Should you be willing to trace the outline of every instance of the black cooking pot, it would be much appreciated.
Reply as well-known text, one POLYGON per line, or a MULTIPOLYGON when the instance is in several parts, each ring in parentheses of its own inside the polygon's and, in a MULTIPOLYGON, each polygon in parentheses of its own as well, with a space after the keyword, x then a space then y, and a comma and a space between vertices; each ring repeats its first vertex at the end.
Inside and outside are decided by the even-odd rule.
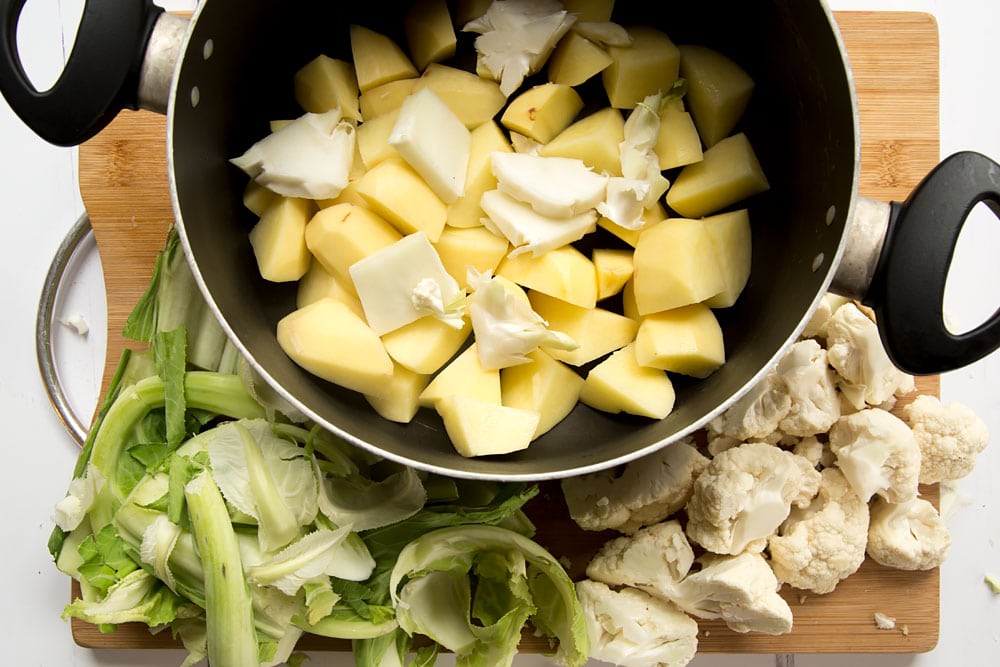
MULTIPOLYGON (((168 159, 177 225, 189 260, 205 296, 236 345, 267 380, 306 414, 354 443, 410 465, 455 476, 524 479, 553 478, 600 469, 644 455, 703 426, 761 378, 795 339, 825 291, 832 288, 874 306, 889 353, 901 369, 919 375, 962 367, 1000 346, 1000 312, 971 333, 952 335, 942 321, 944 283, 959 231, 975 203, 984 202, 1000 216, 1000 167, 978 153, 960 153, 943 162, 905 204, 882 204, 858 197, 859 134, 852 78, 831 11, 819 0, 671 3, 663 26, 675 42, 714 46, 740 62, 758 84, 742 127, 753 142, 772 188, 752 201, 753 261, 750 281, 735 307, 718 311, 728 349, 728 363, 706 380, 677 380, 676 410, 661 422, 606 414, 583 406, 523 452, 496 458, 464 459, 455 453, 436 414, 423 410, 410 425, 397 424, 378 417, 362 396, 320 380, 295 365, 275 342, 275 322, 294 308, 295 286, 261 281, 246 235, 255 220, 240 201, 247 178, 227 162, 268 132, 268 121, 299 115, 292 93, 292 74, 319 53, 350 60, 348 25, 358 22, 401 42, 402 3, 265 0, 205 0, 190 21, 165 14, 146 0, 88 1, 66 71, 50 92, 38 93, 23 74, 15 46, 15 25, 25 0, 0 0, 0 89, 16 112, 44 139, 62 146, 80 143, 99 131, 122 107, 150 107, 168 113, 168 159)), ((650 3, 618 1, 614 19, 622 24, 649 23, 650 3)))

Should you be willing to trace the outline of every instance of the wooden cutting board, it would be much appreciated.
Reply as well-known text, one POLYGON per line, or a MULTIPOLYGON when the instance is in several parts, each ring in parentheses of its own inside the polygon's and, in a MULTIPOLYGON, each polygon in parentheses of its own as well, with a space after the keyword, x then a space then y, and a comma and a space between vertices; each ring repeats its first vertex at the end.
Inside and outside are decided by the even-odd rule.
MULTIPOLYGON (((861 194, 884 201, 902 200, 939 159, 938 32, 933 16, 919 13, 850 12, 837 14, 856 79, 862 134, 861 194)), ((79 149, 80 186, 100 251, 108 297, 108 343, 105 387, 126 342, 120 335, 126 317, 147 286, 155 256, 163 246, 166 232, 173 219, 165 160, 165 118, 146 112, 124 112, 104 131, 79 149)), ((719 622, 702 622, 698 649, 703 652, 758 653, 886 652, 907 653, 930 651, 937 643, 939 630, 939 571, 915 573, 890 570, 869 561, 828 596, 803 595, 786 587, 783 592, 794 612, 794 632, 780 637, 735 634, 719 622), (872 614, 877 611, 896 618, 899 630, 876 630, 872 614)), ((534 502, 539 541, 568 561, 571 577, 580 578, 591 555, 610 534, 585 533, 568 519, 557 485, 549 483, 534 502)), ((152 636, 144 626, 124 625, 112 634, 101 634, 94 626, 74 620, 71 630, 78 645, 96 648, 159 648, 180 646, 166 632, 152 636)), ((350 650, 347 642, 306 636, 299 645, 302 650, 350 650)), ((527 633, 521 649, 531 652, 547 651, 549 647, 527 633)), ((919 391, 938 395, 938 377, 918 380, 919 391)), ((922 489, 924 496, 937 502, 937 487, 922 489)))

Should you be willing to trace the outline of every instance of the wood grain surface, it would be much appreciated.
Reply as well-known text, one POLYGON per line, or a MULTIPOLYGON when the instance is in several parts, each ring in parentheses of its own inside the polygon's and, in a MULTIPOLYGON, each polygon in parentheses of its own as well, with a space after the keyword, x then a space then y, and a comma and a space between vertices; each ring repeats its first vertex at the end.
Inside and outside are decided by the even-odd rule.
MULTIPOLYGON (((938 31, 933 17, 922 13, 846 12, 837 15, 854 73, 859 102, 862 139, 861 194, 885 201, 901 200, 939 159, 938 31)), ((120 334, 127 315, 148 284, 154 259, 173 219, 165 160, 165 118, 146 112, 124 112, 103 132, 80 148, 80 185, 101 255, 108 300, 108 342, 105 386, 126 342, 120 334)), ((794 610, 794 632, 779 637, 733 633, 720 622, 700 622, 699 651, 736 653, 925 652, 937 645, 939 629, 939 571, 916 573, 887 569, 867 560, 859 571, 826 596, 807 594, 785 587, 782 593, 794 610), (897 619, 897 630, 878 630, 872 619, 876 610, 897 619)), ((538 525, 538 540, 568 563, 571 576, 581 578, 588 559, 611 534, 583 532, 569 520, 557 485, 547 484, 528 509, 538 525)), ((152 636, 143 625, 123 625, 113 634, 102 634, 92 625, 74 620, 71 629, 78 645, 97 648, 158 648, 179 646, 166 631, 152 636)), ((347 642, 307 636, 299 643, 302 650, 350 650, 347 642)), ((549 647, 526 633, 521 649, 528 652, 547 652, 549 647)), ((918 379, 919 392, 939 394, 937 376, 918 379)), ((937 503, 937 487, 922 488, 923 496, 937 503)))

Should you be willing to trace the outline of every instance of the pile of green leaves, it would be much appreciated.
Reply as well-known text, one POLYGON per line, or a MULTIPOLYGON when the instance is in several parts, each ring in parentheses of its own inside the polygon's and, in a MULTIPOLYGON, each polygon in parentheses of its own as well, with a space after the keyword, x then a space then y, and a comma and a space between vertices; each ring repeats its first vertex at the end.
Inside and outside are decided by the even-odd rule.
POLYGON ((532 539, 534 528, 521 509, 537 492, 536 486, 458 480, 421 472, 374 456, 305 421, 282 402, 270 398, 222 332, 197 291, 174 232, 170 233, 146 293, 131 315, 125 333, 147 349, 125 352, 77 463, 67 496, 57 504, 49 547, 59 569, 80 582, 81 596, 65 607, 64 616, 91 621, 110 633, 121 623, 140 622, 156 632, 167 627, 188 649, 187 666, 207 658, 213 666, 282 663, 302 659, 292 652, 304 632, 352 640, 357 665, 432 664, 441 648, 454 652, 459 665, 510 665, 526 622, 551 638, 557 662, 578 666, 588 657, 586 632, 571 580, 556 560, 532 539))

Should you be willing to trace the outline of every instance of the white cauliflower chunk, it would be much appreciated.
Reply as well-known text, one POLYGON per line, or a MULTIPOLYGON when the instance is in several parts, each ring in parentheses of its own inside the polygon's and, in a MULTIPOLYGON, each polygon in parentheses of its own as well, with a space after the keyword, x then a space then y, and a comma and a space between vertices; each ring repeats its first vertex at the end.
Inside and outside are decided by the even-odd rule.
POLYGON ((930 395, 921 395, 903 409, 905 419, 912 430, 921 451, 921 465, 919 479, 921 483, 931 484, 958 479, 967 476, 974 468, 977 455, 985 449, 989 440, 989 431, 985 422, 968 407, 959 403, 942 404, 937 397, 930 395))
POLYGON ((698 452, 689 438, 666 446, 656 452, 636 460, 617 470, 607 470, 562 480, 561 485, 572 518, 582 529, 595 531, 611 529, 630 535, 643 526, 658 523, 683 508, 690 497, 695 480, 708 464, 708 459, 698 452))
POLYGON ((714 553, 735 555, 745 551, 762 552, 768 538, 788 516, 792 505, 806 507, 818 491, 821 475, 808 460, 767 443, 751 442, 726 450, 715 457, 696 481, 687 508, 688 517, 687 532, 689 538, 714 553))
POLYGON ((555 0, 498 0, 490 4, 486 13, 465 25, 463 31, 476 33, 475 46, 477 53, 477 72, 497 80, 504 95, 509 96, 520 86, 526 76, 539 71, 560 39, 576 21, 577 15, 564 10, 561 3, 555 0))
POLYGON ((827 350, 830 364, 842 378, 841 389, 858 410, 870 404, 876 406, 885 404, 895 397, 915 391, 914 378, 896 368, 886 352, 874 321, 852 302, 841 306, 831 317, 827 326, 827 350))
POLYGON ((930 502, 921 498, 916 498, 897 504, 887 502, 879 497, 871 505, 871 516, 868 534, 867 554, 875 561, 885 566, 903 570, 928 570, 940 566, 946 558, 951 544, 951 534, 938 512, 930 502))
POLYGON ((850 301, 847 297, 842 296, 831 293, 825 293, 803 330, 801 334, 801 338, 818 338, 825 341, 827 335, 827 328, 831 317, 840 307, 850 301))
POLYGON ((694 553, 681 525, 677 520, 670 520, 640 529, 630 537, 623 536, 610 540, 603 545, 587 566, 586 573, 589 578, 615 587, 626 586, 636 587, 662 598, 669 598, 674 595, 677 584, 688 574, 694 560, 694 553))
POLYGON ((791 400, 784 381, 776 372, 772 371, 756 384, 722 414, 710 421, 708 427, 709 437, 724 436, 742 442, 753 440, 768 441, 778 433, 780 437, 779 424, 791 410, 791 400))
POLYGON ((793 624, 793 615, 787 603, 777 592, 780 586, 774 573, 761 553, 743 553, 736 556, 721 556, 708 553, 698 559, 703 568, 683 579, 678 589, 679 595, 673 601, 683 610, 697 617, 707 619, 722 619, 730 629, 738 633, 758 632, 777 636, 790 632, 793 624))
POLYGON ((821 441, 816 436, 809 436, 803 438, 794 444, 791 450, 793 454, 807 458, 813 466, 821 469, 829 467, 834 464, 834 458, 827 444, 821 441))
POLYGON ((692 660, 697 650, 698 623, 668 601, 656 598, 641 590, 627 587, 617 591, 600 582, 585 580, 576 583, 576 590, 584 615, 590 646, 589 658, 629 667, 682 667, 692 660))
POLYGON ((789 411, 779 423, 780 430, 789 435, 804 437, 827 432, 840 416, 840 404, 835 375, 829 367, 826 352, 816 341, 807 339, 795 343, 778 364, 777 372, 785 382, 791 402, 789 411))
POLYGON ((832 592, 839 582, 857 571, 864 559, 868 535, 869 511, 867 503, 858 496, 842 473, 837 468, 828 468, 822 471, 822 479, 817 496, 807 508, 794 508, 777 533, 768 540, 772 568, 779 581, 800 589, 822 594, 832 592))
POLYGON ((904 502, 917 496, 921 461, 921 453, 914 434, 904 421, 887 411, 876 408, 870 408, 842 417, 829 432, 829 442, 836 459, 836 463, 860 497, 866 502, 877 494, 892 503, 904 502))

